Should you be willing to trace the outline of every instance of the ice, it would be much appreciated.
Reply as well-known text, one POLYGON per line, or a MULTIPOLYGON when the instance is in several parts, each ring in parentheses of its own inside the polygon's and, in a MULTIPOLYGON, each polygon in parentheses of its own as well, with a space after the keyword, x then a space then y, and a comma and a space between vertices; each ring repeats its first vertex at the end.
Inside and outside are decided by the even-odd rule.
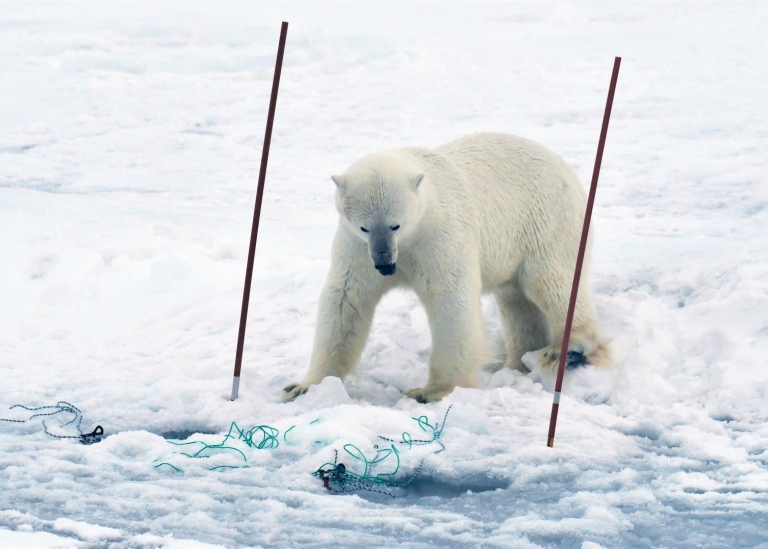
POLYGON ((59 518, 54 521, 53 526, 54 530, 67 533, 73 534, 79 538, 91 542, 95 542, 101 540, 112 540, 124 538, 120 530, 98 526, 65 518, 59 518))
POLYGON ((10 549, 71 549, 84 547, 84 544, 76 540, 64 538, 45 532, 32 532, 24 530, 14 531, 4 529, 0 529, 0 540, 5 548, 10 549))
POLYGON ((310 410, 317 410, 340 405, 353 403, 347 392, 341 380, 337 377, 329 376, 324 379, 320 384, 311 386, 305 397, 298 403, 300 407, 310 410))
MULTIPOLYGON (((0 418, 27 420, 31 414, 11 405, 35 407, 66 401, 82 409, 84 433, 102 424, 106 438, 94 446, 44 435, 42 419, 52 433, 79 434, 62 416, 0 424, 0 547, 156 548, 211 547, 612 547, 768 547, 768 261, 766 164, 768 73, 764 40, 768 10, 759 4, 677 3, 523 3, 140 3, 4 3, 0 8, 0 164, 0 418), (590 179, 614 55, 623 57, 593 218, 594 246, 589 277, 602 330, 611 338, 620 366, 609 371, 589 366, 566 372, 554 449, 546 446, 555 374, 537 371, 534 352, 526 358, 533 372, 483 371, 475 389, 458 389, 439 403, 420 405, 402 393, 425 383, 431 342, 427 316, 413 292, 393 292, 380 303, 358 371, 347 379, 329 378, 293 403, 281 403, 282 387, 301 379, 309 362, 320 290, 327 270, 336 221, 331 176, 371 150, 410 145, 435 146, 476 130, 504 131, 540 141, 566 158, 586 185, 590 179), (259 234, 239 400, 229 401, 247 248, 277 41, 282 20, 290 22, 259 234), (391 443, 400 450, 397 479, 415 478, 395 498, 372 492, 331 495, 311 472, 337 459, 356 472, 391 443), (221 443, 233 421, 243 429, 276 428, 278 446, 261 450, 237 440, 195 459, 182 453, 221 443), (415 419, 423 416, 441 431, 439 442, 408 447, 403 437, 430 439, 415 419)), ((491 296, 482 304, 494 350, 504 349, 499 317, 491 296)), ((375 471, 395 470, 390 456, 375 471)))

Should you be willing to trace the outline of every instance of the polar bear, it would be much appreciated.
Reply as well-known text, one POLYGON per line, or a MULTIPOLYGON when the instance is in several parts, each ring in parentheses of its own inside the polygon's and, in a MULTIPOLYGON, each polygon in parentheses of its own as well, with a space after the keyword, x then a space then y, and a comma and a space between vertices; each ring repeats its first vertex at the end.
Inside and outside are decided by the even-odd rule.
MULTIPOLYGON (((539 358, 543 369, 554 369, 558 363, 586 203, 586 195, 575 173, 559 156, 534 141, 498 133, 478 133, 432 149, 402 148, 369 154, 354 163, 341 175, 331 177, 336 185, 335 203, 340 219, 332 249, 331 269, 320 298, 315 338, 309 369, 302 381, 284 387, 284 400, 292 400, 328 375, 344 378, 355 366, 363 350, 377 303, 386 292, 397 287, 413 288, 427 312, 433 343, 429 363, 429 378, 426 386, 405 392, 420 403, 440 400, 457 386, 473 387, 477 368, 491 361, 481 309, 481 293, 494 292, 500 309, 505 336, 507 367, 527 371, 520 359, 526 352, 546 348, 539 358)), ((600 336, 587 280, 588 245, 569 345, 569 360, 607 366, 612 364, 608 342, 600 336)))

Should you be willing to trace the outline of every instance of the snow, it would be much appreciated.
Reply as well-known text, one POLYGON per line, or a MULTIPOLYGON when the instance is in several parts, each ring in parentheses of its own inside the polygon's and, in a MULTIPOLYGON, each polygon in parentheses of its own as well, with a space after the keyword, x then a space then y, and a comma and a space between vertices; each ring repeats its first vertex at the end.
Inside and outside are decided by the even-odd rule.
POLYGON ((54 521, 53 529, 60 532, 70 533, 84 540, 91 541, 118 539, 123 538, 122 531, 112 528, 107 528, 73 520, 65 518, 59 518, 54 521))
MULTIPOLYGON (((108 436, 94 446, 46 436, 40 418, 24 423, 0 422, 0 545, 4 547, 94 547, 137 548, 314 546, 605 547, 768 546, 768 257, 767 214, 768 65, 763 45, 768 7, 758 3, 186 3, 5 3, 0 6, 0 162, 0 417, 23 420, 32 414, 13 405, 36 407, 66 401, 83 410, 85 433, 102 424, 108 436), (394 146, 440 144, 476 130, 502 131, 538 140, 564 156, 587 184, 591 173, 614 55, 623 57, 594 214, 595 245, 590 276, 602 327, 612 338, 621 364, 609 373, 588 368, 567 374, 554 449, 546 447, 552 376, 504 371, 484 375, 478 389, 459 389, 439 403, 420 406, 401 392, 424 383, 430 340, 426 315, 413 294, 396 292, 381 302, 358 374, 343 382, 329 378, 292 404, 280 403, 280 388, 302 376, 308 364, 317 307, 336 221, 330 177, 367 152, 394 146), (370 459, 387 438, 423 437, 414 416, 439 424, 450 406, 440 443, 400 448, 399 480, 418 474, 395 498, 372 492, 331 495, 311 473, 337 455, 351 470, 362 471, 343 446, 352 443, 370 459), (257 250, 240 398, 229 400, 247 245, 278 34, 281 20, 290 22, 257 250), (230 440, 242 453, 216 449, 207 460, 188 458, 166 438, 219 444, 233 421, 245 429, 264 424, 279 429, 277 448, 259 450, 230 440)), ((484 301, 488 332, 501 350, 499 317, 490 297, 484 301)), ((77 434, 66 413, 45 419, 52 433, 77 434)))
POLYGON ((72 549, 84 546, 79 541, 60 537, 47 532, 36 532, 26 531, 20 528, 19 531, 0 529, 0 539, 6 549, 72 549))

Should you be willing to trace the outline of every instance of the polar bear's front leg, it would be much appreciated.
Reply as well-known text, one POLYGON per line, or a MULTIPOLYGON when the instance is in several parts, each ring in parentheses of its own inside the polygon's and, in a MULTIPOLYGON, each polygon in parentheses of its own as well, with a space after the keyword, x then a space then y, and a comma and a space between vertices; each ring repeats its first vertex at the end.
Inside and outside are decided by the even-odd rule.
POLYGON ((344 248, 335 244, 334 248, 341 248, 339 255, 335 255, 329 276, 320 297, 315 338, 309 369, 303 381, 285 386, 283 400, 292 400, 307 391, 310 385, 320 383, 326 376, 335 376, 343 379, 354 368, 362 353, 370 329, 375 307, 385 292, 397 282, 397 276, 383 276, 376 271, 364 247, 360 247, 359 253, 343 254, 344 248))
POLYGON ((429 320, 433 344, 429 362, 429 378, 425 387, 408 390, 405 395, 422 403, 436 401, 451 393, 456 386, 473 387, 475 383, 475 374, 477 369, 489 356, 481 307, 481 293, 479 279, 476 284, 468 284, 465 280, 460 282, 468 287, 454 287, 454 291, 438 295, 422 296, 422 300, 426 308, 429 320))

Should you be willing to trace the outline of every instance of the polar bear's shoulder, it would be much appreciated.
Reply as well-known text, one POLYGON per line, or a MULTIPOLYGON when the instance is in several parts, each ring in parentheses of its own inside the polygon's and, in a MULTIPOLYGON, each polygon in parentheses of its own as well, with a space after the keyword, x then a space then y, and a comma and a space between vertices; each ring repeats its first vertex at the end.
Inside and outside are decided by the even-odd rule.
POLYGON ((535 141, 517 136, 498 132, 479 132, 462 137, 437 147, 435 151, 449 156, 484 155, 502 155, 506 157, 511 154, 521 154, 535 156, 557 156, 550 149, 535 141))
POLYGON ((435 148, 434 151, 448 158, 466 174, 488 167, 521 175, 528 173, 548 174, 549 180, 567 180, 571 184, 577 184, 578 181, 573 171, 563 158, 544 145, 532 140, 508 134, 491 132, 483 132, 465 136, 435 148))

